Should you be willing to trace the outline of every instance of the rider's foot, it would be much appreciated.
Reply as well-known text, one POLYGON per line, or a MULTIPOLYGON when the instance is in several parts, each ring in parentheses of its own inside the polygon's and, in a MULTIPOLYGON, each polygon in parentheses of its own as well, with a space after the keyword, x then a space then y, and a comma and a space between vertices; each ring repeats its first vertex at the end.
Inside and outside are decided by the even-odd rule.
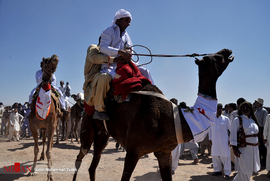
POLYGON ((93 115, 94 120, 95 119, 102 120, 109 120, 110 119, 108 115, 107 116, 106 112, 100 112, 96 110, 93 115))

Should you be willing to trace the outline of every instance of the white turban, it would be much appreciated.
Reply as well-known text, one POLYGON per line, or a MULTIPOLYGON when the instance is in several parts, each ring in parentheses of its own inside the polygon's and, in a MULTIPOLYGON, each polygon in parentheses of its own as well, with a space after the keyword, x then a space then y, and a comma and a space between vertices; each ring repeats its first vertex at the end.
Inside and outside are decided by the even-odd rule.
POLYGON ((123 9, 121 9, 117 11, 115 15, 114 19, 111 24, 111 25, 115 24, 115 22, 119 19, 123 18, 128 17, 132 20, 132 16, 131 16, 130 12, 127 11, 123 9))

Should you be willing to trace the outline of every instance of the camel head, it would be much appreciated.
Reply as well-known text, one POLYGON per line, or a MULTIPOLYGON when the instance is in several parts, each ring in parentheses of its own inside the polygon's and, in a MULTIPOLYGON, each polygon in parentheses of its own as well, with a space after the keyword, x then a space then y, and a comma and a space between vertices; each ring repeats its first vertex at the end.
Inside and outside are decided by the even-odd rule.
POLYGON ((232 51, 228 49, 223 49, 217 52, 217 53, 206 56, 201 59, 202 60, 196 59, 195 63, 200 67, 198 68, 202 68, 202 71, 208 71, 212 72, 213 76, 216 76, 216 79, 220 76, 227 67, 229 63, 233 61, 234 57, 234 55, 232 55, 232 51))
POLYGON ((229 64, 231 62, 234 60, 234 56, 232 55, 232 51, 228 49, 223 49, 217 52, 217 53, 206 56, 201 59, 196 59, 195 63, 198 65, 199 69, 199 93, 202 93, 210 96, 214 98, 216 98, 216 82, 219 76, 222 74, 229 64))
POLYGON ((55 54, 48 58, 44 58, 43 56, 42 67, 43 75, 43 79, 44 81, 48 81, 52 78, 52 74, 56 71, 59 60, 58 56, 55 54))

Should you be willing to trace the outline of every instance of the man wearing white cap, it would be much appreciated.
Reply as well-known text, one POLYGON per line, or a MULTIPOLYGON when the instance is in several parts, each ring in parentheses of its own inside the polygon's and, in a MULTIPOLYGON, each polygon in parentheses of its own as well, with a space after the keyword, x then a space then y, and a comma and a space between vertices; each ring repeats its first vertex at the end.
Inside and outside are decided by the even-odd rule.
MULTIPOLYGON (((126 50, 125 48, 130 47, 132 47, 132 44, 131 39, 128 34, 126 30, 126 28, 131 25, 130 24, 132 19, 131 13, 123 9, 121 9, 117 11, 113 20, 110 27, 107 28, 101 33, 100 51, 105 54, 113 57, 120 56, 128 60, 131 60, 131 52, 126 50)), ((103 64, 101 68, 101 72, 104 73, 108 72, 112 77, 112 79, 114 79, 116 74, 117 63, 112 63, 109 67, 105 64, 103 64)), ((138 67, 142 75, 149 79, 152 83, 154 86, 154 81, 148 69, 145 68, 141 66, 138 67)))
POLYGON ((263 143, 263 135, 264 127, 266 120, 266 118, 268 114, 267 110, 264 107, 263 109, 264 100, 261 98, 259 98, 255 100, 254 104, 256 108, 255 115, 257 119, 259 128, 259 136, 258 134, 259 140, 259 148, 261 168, 265 168, 266 166, 266 154, 267 150, 263 143))
MULTIPOLYGON (((126 60, 126 63, 131 60, 132 54, 130 50, 125 48, 132 47, 131 39, 125 29, 129 26, 132 19, 131 13, 123 9, 119 9, 116 13, 110 27, 107 27, 101 34, 99 45, 99 50, 96 51, 108 56, 107 61, 101 59, 105 58, 100 56, 101 63, 100 72, 105 76, 106 73, 110 74, 112 80, 115 78, 119 78, 119 75, 116 74, 117 62, 121 61, 117 59, 114 59, 118 61, 110 61, 116 57, 121 57, 122 61, 126 60)), ((105 104, 98 104, 102 105, 99 110, 95 108, 96 110, 93 116, 94 119, 108 120, 109 118, 104 109, 105 104)), ((154 82, 149 71, 145 68, 141 67, 138 67, 142 75, 148 78, 154 85, 154 82)), ((91 92, 87 90, 85 85, 84 87, 86 98, 91 97, 91 92)), ((95 53, 89 51, 89 61, 95 53)), ((98 102, 103 102, 101 100, 102 96, 101 95, 98 102)), ((109 78, 104 78, 107 80, 103 82, 108 82, 109 78)), ((85 83, 86 85, 89 81, 89 78, 85 83)), ((85 68, 90 68, 86 64, 85 68)), ((87 105, 92 105, 89 100, 89 104, 87 105)), ((102 86, 107 88, 110 86, 102 86)), ((92 51, 94 48, 92 45, 92 51)), ((86 73, 89 72, 85 70, 86 73)), ((92 93, 96 91, 91 91, 92 93)))
MULTIPOLYGON (((117 11, 113 20, 110 27, 106 28, 102 33, 101 36, 100 47, 100 51, 105 54, 114 57, 121 56, 127 60, 131 60, 131 52, 125 50, 125 47, 131 47, 132 43, 130 38, 126 30, 126 29, 130 24, 132 18, 131 14, 127 11, 123 9, 119 9, 121 10, 117 11)), ((116 74, 117 63, 111 63, 109 68, 107 64, 103 64, 101 67, 101 72, 104 73, 108 72, 112 77, 112 79, 114 79, 116 74)))

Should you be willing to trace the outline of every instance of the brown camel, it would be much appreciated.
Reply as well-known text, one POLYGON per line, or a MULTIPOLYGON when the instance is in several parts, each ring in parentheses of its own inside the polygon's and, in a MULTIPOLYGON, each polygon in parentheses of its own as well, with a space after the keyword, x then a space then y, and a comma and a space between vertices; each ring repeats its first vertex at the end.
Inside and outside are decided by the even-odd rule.
MULTIPOLYGON (((130 102, 125 102, 120 104, 111 100, 106 101, 107 113, 111 119, 106 122, 106 128, 102 121, 95 120, 86 113, 84 113, 81 130, 81 148, 76 160, 75 165, 77 170, 74 174, 73 180, 75 180, 83 158, 88 152, 92 143, 94 142, 94 156, 89 170, 90 180, 95 181, 95 171, 101 157, 102 150, 106 147, 109 136, 110 135, 125 148, 126 154, 124 168, 121 181, 129 181, 133 171, 140 157, 149 153, 153 152, 158 161, 162 180, 172 181, 171 166, 171 152, 178 144, 176 136, 172 104, 167 100, 158 97, 138 94, 133 94, 130 102)), ((199 84, 198 93, 216 98, 216 82, 218 78, 227 67, 229 63, 234 59, 230 57, 232 50, 224 49, 215 54, 204 57, 200 60, 195 61, 199 68, 199 84)), ((181 111, 179 111, 181 120, 183 138, 185 143, 192 140, 193 136, 190 128, 186 120, 181 111)), ((141 89, 145 91, 152 91, 162 93, 156 86, 148 84, 141 89)))
MULTIPOLYGON (((36 113, 36 98, 32 100, 31 111, 30 115, 29 116, 29 121, 30 129, 32 133, 35 144, 34 149, 34 161, 32 169, 30 175, 34 175, 37 163, 37 156, 39 151, 38 140, 38 129, 42 128, 43 130, 42 132, 44 136, 43 135, 44 144, 46 138, 45 129, 47 132, 48 138, 46 155, 48 162, 48 166, 49 172, 48 170, 47 180, 53 180, 51 169, 52 162, 51 155, 51 150, 53 143, 53 136, 58 122, 57 120, 57 116, 59 113, 57 110, 59 104, 58 100, 53 99, 51 95, 51 103, 49 113, 46 118, 46 119, 41 120, 36 113)), ((41 87, 45 88, 45 87, 49 88, 51 78, 57 67, 59 60, 56 54, 51 57, 47 58, 43 58, 43 64, 42 68, 43 74, 42 80, 43 80, 40 86, 41 87)), ((52 92, 54 92, 54 88, 51 88, 52 92)))
POLYGON ((79 144, 78 133, 77 133, 78 131, 78 126, 81 120, 83 110, 83 106, 80 99, 79 101, 77 97, 75 94, 72 94, 71 96, 76 102, 71 108, 71 143, 73 143, 73 132, 75 135, 76 140, 79 144))

